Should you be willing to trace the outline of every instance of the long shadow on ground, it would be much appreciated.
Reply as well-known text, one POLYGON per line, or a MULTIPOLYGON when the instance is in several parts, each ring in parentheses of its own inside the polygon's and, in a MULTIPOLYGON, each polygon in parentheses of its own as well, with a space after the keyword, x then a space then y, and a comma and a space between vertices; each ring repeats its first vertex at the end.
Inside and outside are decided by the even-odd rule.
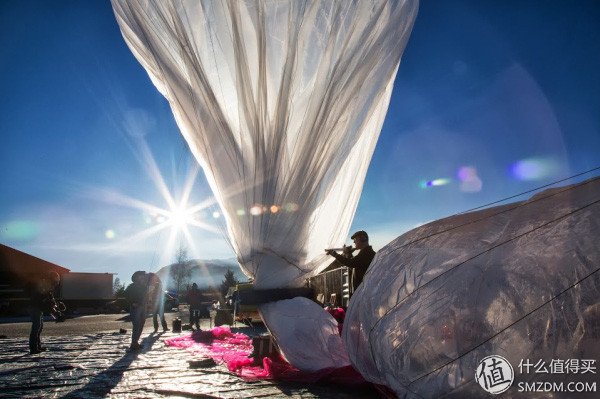
POLYGON ((162 334, 153 335, 144 338, 141 342, 145 349, 138 351, 128 351, 122 358, 117 361, 107 369, 96 375, 86 384, 82 387, 67 394, 63 398, 75 399, 91 397, 103 397, 109 394, 121 381, 125 372, 128 368, 137 358, 140 353, 144 353, 150 350, 155 342, 159 339, 162 334))

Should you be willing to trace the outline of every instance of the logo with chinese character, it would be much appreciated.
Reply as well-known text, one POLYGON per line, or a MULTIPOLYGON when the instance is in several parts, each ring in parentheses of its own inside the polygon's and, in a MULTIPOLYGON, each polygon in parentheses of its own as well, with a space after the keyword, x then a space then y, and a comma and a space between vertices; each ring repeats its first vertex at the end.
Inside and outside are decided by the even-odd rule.
POLYGON ((477 368, 475 375, 475 379, 483 389, 492 394, 499 394, 506 391, 512 384, 514 380, 514 371, 511 364, 504 358, 496 355, 492 355, 481 360, 477 368))

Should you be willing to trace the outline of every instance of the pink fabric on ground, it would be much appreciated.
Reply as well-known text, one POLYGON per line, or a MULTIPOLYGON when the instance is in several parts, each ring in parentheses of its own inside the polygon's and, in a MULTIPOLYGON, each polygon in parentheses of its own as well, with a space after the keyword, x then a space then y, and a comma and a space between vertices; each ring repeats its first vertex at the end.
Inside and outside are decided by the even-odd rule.
POLYGON ((343 308, 334 308, 328 307, 324 309, 331 314, 338 323, 338 327, 339 335, 341 336, 343 328, 343 325, 345 317, 345 312, 343 308))
POLYGON ((345 312, 343 308, 333 308, 329 307, 325 309, 325 310, 333 316, 335 320, 339 323, 343 323, 345 318, 345 312))
POLYGON ((253 351, 252 339, 244 334, 233 333, 226 327, 217 327, 210 331, 196 331, 191 334, 163 340, 166 345, 190 350, 194 355, 209 357, 220 363, 225 363, 230 371, 235 373, 248 380, 269 379, 309 383, 320 381, 325 381, 349 385, 357 385, 367 383, 356 370, 350 366, 334 369, 324 369, 313 372, 306 372, 298 370, 284 360, 281 356, 275 355, 263 358, 261 362, 247 356, 253 351))

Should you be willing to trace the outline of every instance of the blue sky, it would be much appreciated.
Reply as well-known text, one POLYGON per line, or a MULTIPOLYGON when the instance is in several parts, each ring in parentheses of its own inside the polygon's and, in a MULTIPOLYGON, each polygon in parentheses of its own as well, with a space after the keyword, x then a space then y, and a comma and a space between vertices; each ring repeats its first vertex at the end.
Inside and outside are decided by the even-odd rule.
MULTIPOLYGON (((351 230, 366 229, 376 249, 414 226, 501 199, 600 166, 600 7, 598 1, 421 1, 419 13, 398 73, 388 113, 369 171, 351 230)), ((199 204, 212 196, 201 172, 195 175, 195 164, 175 124, 168 105, 125 45, 108 1, 0 1, 0 121, 2 140, 0 151, 0 242, 76 271, 113 272, 126 282, 135 269, 155 270, 174 261, 176 247, 183 239, 155 226, 166 218, 150 208, 170 209, 164 191, 177 201, 192 180, 189 204, 199 204)), ((198 212, 197 221, 210 229, 187 226, 194 245, 187 247, 191 258, 230 258, 234 254, 217 231, 218 220, 213 218, 214 206, 198 212)), ((600 175, 598 171, 583 178, 600 175)))

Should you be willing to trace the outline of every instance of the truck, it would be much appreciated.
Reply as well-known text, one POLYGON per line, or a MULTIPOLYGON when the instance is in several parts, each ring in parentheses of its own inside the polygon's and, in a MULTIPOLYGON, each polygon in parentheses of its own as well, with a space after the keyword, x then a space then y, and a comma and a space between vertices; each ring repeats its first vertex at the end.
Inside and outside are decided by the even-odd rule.
MULTIPOLYGON (((65 313, 70 314, 82 314, 101 313, 108 310, 107 305, 114 300, 112 294, 113 274, 109 273, 86 273, 68 272, 61 275, 61 282, 55 290, 54 295, 56 301, 64 303, 66 308, 65 313)), ((10 314, 26 314, 29 303, 29 297, 24 284, 14 283, 12 284, 3 284, 0 288, 1 299, 0 302, 1 313, 10 314)))
POLYGON ((105 311, 108 303, 114 300, 113 295, 113 273, 95 273, 69 272, 61 275, 61 281, 58 288, 58 294, 55 299, 62 301, 65 305, 68 313, 99 313, 105 311))
POLYGON ((61 281, 53 294, 57 300, 65 303, 67 313, 80 313, 101 312, 105 310, 108 303, 113 300, 113 273, 84 273, 72 272, 68 269, 10 247, 0 244, 0 313, 9 314, 28 314, 29 295, 26 289, 27 286, 49 272, 54 271, 60 275, 61 281))

